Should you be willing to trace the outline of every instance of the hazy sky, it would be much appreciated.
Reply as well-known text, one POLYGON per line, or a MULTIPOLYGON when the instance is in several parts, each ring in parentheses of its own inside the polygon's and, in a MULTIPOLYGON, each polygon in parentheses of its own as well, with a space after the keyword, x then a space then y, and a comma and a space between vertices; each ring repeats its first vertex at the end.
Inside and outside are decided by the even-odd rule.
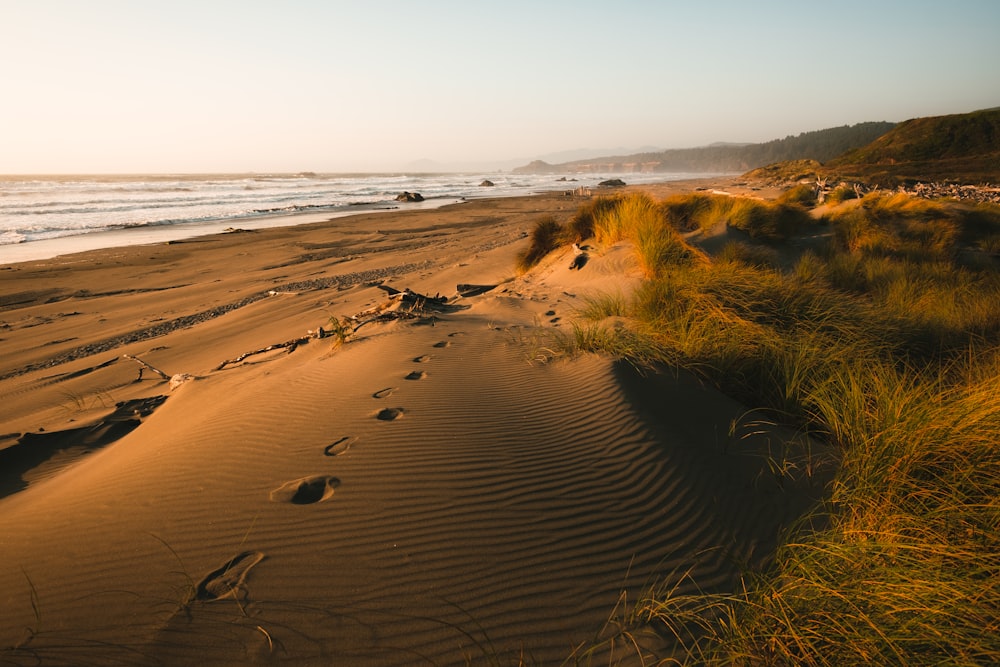
POLYGON ((549 0, 432 1, 332 0, 0 0, 0 173, 291 171, 394 170, 424 158, 440 163, 526 161, 555 152, 581 148, 691 147, 718 141, 757 142, 839 125, 972 111, 1000 105, 1000 0, 729 1, 549 0))

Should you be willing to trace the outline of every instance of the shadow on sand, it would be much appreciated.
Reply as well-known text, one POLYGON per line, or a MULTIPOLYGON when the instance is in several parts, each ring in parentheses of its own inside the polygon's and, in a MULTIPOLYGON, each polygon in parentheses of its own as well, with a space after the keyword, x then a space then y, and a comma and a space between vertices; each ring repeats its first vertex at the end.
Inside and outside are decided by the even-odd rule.
POLYGON ((0 451, 0 499, 26 489, 29 484, 22 478, 26 473, 54 457, 57 453, 75 449, 85 454, 106 446, 118 440, 139 426, 142 419, 150 414, 167 399, 165 395, 119 402, 110 414, 88 425, 54 432, 31 432, 21 435, 14 444, 0 451))

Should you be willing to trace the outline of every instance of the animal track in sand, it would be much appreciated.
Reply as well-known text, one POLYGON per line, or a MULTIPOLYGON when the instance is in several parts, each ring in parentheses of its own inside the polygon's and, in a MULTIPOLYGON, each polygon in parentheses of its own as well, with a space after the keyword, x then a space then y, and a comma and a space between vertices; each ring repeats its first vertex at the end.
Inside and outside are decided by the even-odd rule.
POLYGON ((432 358, 430 355, 421 355, 417 357, 415 357, 412 361, 415 363, 424 363, 428 361, 432 358))
POLYGON ((327 500, 334 494, 334 490, 341 484, 338 478, 326 475, 313 475, 288 482, 270 493, 270 500, 277 502, 286 502, 294 504, 311 504, 327 500))
POLYGON ((466 335, 466 332, 462 331, 459 331, 448 334, 449 337, 457 337, 466 335))
POLYGON ((423 371, 412 371, 403 378, 409 380, 421 380, 427 377, 427 373, 423 371))
POLYGON ((405 409, 396 407, 398 408, 384 408, 376 413, 375 414, 375 418, 381 421, 393 421, 403 416, 405 409))
POLYGON ((446 348, 452 345, 450 341, 440 341, 436 343, 431 347, 438 348, 446 348))
POLYGON ((338 456, 347 452, 356 439, 345 435, 333 443, 324 448, 324 455, 329 456, 338 456))
POLYGON ((244 582, 250 569, 264 559, 264 554, 256 551, 248 551, 239 554, 208 574, 198 584, 195 590, 195 599, 208 601, 231 597, 236 597, 244 582))
POLYGON ((398 389, 395 387, 390 387, 374 392, 372 395, 373 398, 379 399, 387 397, 396 391, 398 389))

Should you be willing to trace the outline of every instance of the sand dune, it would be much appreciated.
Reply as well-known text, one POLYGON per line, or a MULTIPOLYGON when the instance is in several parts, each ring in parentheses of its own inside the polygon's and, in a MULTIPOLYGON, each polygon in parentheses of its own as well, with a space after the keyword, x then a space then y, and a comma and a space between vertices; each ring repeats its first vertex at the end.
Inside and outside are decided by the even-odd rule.
POLYGON ((637 279, 627 248, 596 249, 581 271, 570 271, 571 253, 554 256, 525 276, 514 276, 514 260, 534 219, 546 211, 566 216, 580 201, 549 194, 530 198, 474 202, 435 211, 349 218, 328 223, 101 252, 4 267, 0 383, 0 456, 48 445, 47 458, 4 473, 0 509, 0 656, 16 664, 261 664, 370 665, 455 664, 523 655, 542 664, 557 663, 597 637, 623 595, 631 602, 652 582, 686 570, 702 588, 731 587, 745 564, 765 560, 779 530, 809 508, 819 483, 778 486, 765 460, 791 435, 752 421, 744 407, 677 373, 640 374, 626 364, 595 355, 563 355, 555 344, 589 294, 630 291, 637 279), (322 338, 218 367, 243 353, 302 336, 336 316, 359 312, 387 299, 375 282, 453 297, 459 283, 497 286, 476 296, 454 297, 432 321, 369 324, 342 347, 322 338), (175 387, 127 358, 135 354, 153 367, 192 378, 175 387))

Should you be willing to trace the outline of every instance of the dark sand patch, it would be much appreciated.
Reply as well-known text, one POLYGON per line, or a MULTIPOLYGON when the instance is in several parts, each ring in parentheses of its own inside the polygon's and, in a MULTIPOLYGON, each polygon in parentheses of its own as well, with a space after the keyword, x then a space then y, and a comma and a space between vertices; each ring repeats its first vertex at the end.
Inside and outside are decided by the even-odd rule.
POLYGON ((149 415, 168 398, 163 395, 119 402, 114 410, 106 416, 88 425, 53 432, 31 432, 23 434, 15 444, 0 451, 0 498, 22 490, 28 486, 23 477, 26 473, 52 459, 57 453, 71 451, 83 455, 106 446, 122 438, 140 425, 143 418, 149 415))

